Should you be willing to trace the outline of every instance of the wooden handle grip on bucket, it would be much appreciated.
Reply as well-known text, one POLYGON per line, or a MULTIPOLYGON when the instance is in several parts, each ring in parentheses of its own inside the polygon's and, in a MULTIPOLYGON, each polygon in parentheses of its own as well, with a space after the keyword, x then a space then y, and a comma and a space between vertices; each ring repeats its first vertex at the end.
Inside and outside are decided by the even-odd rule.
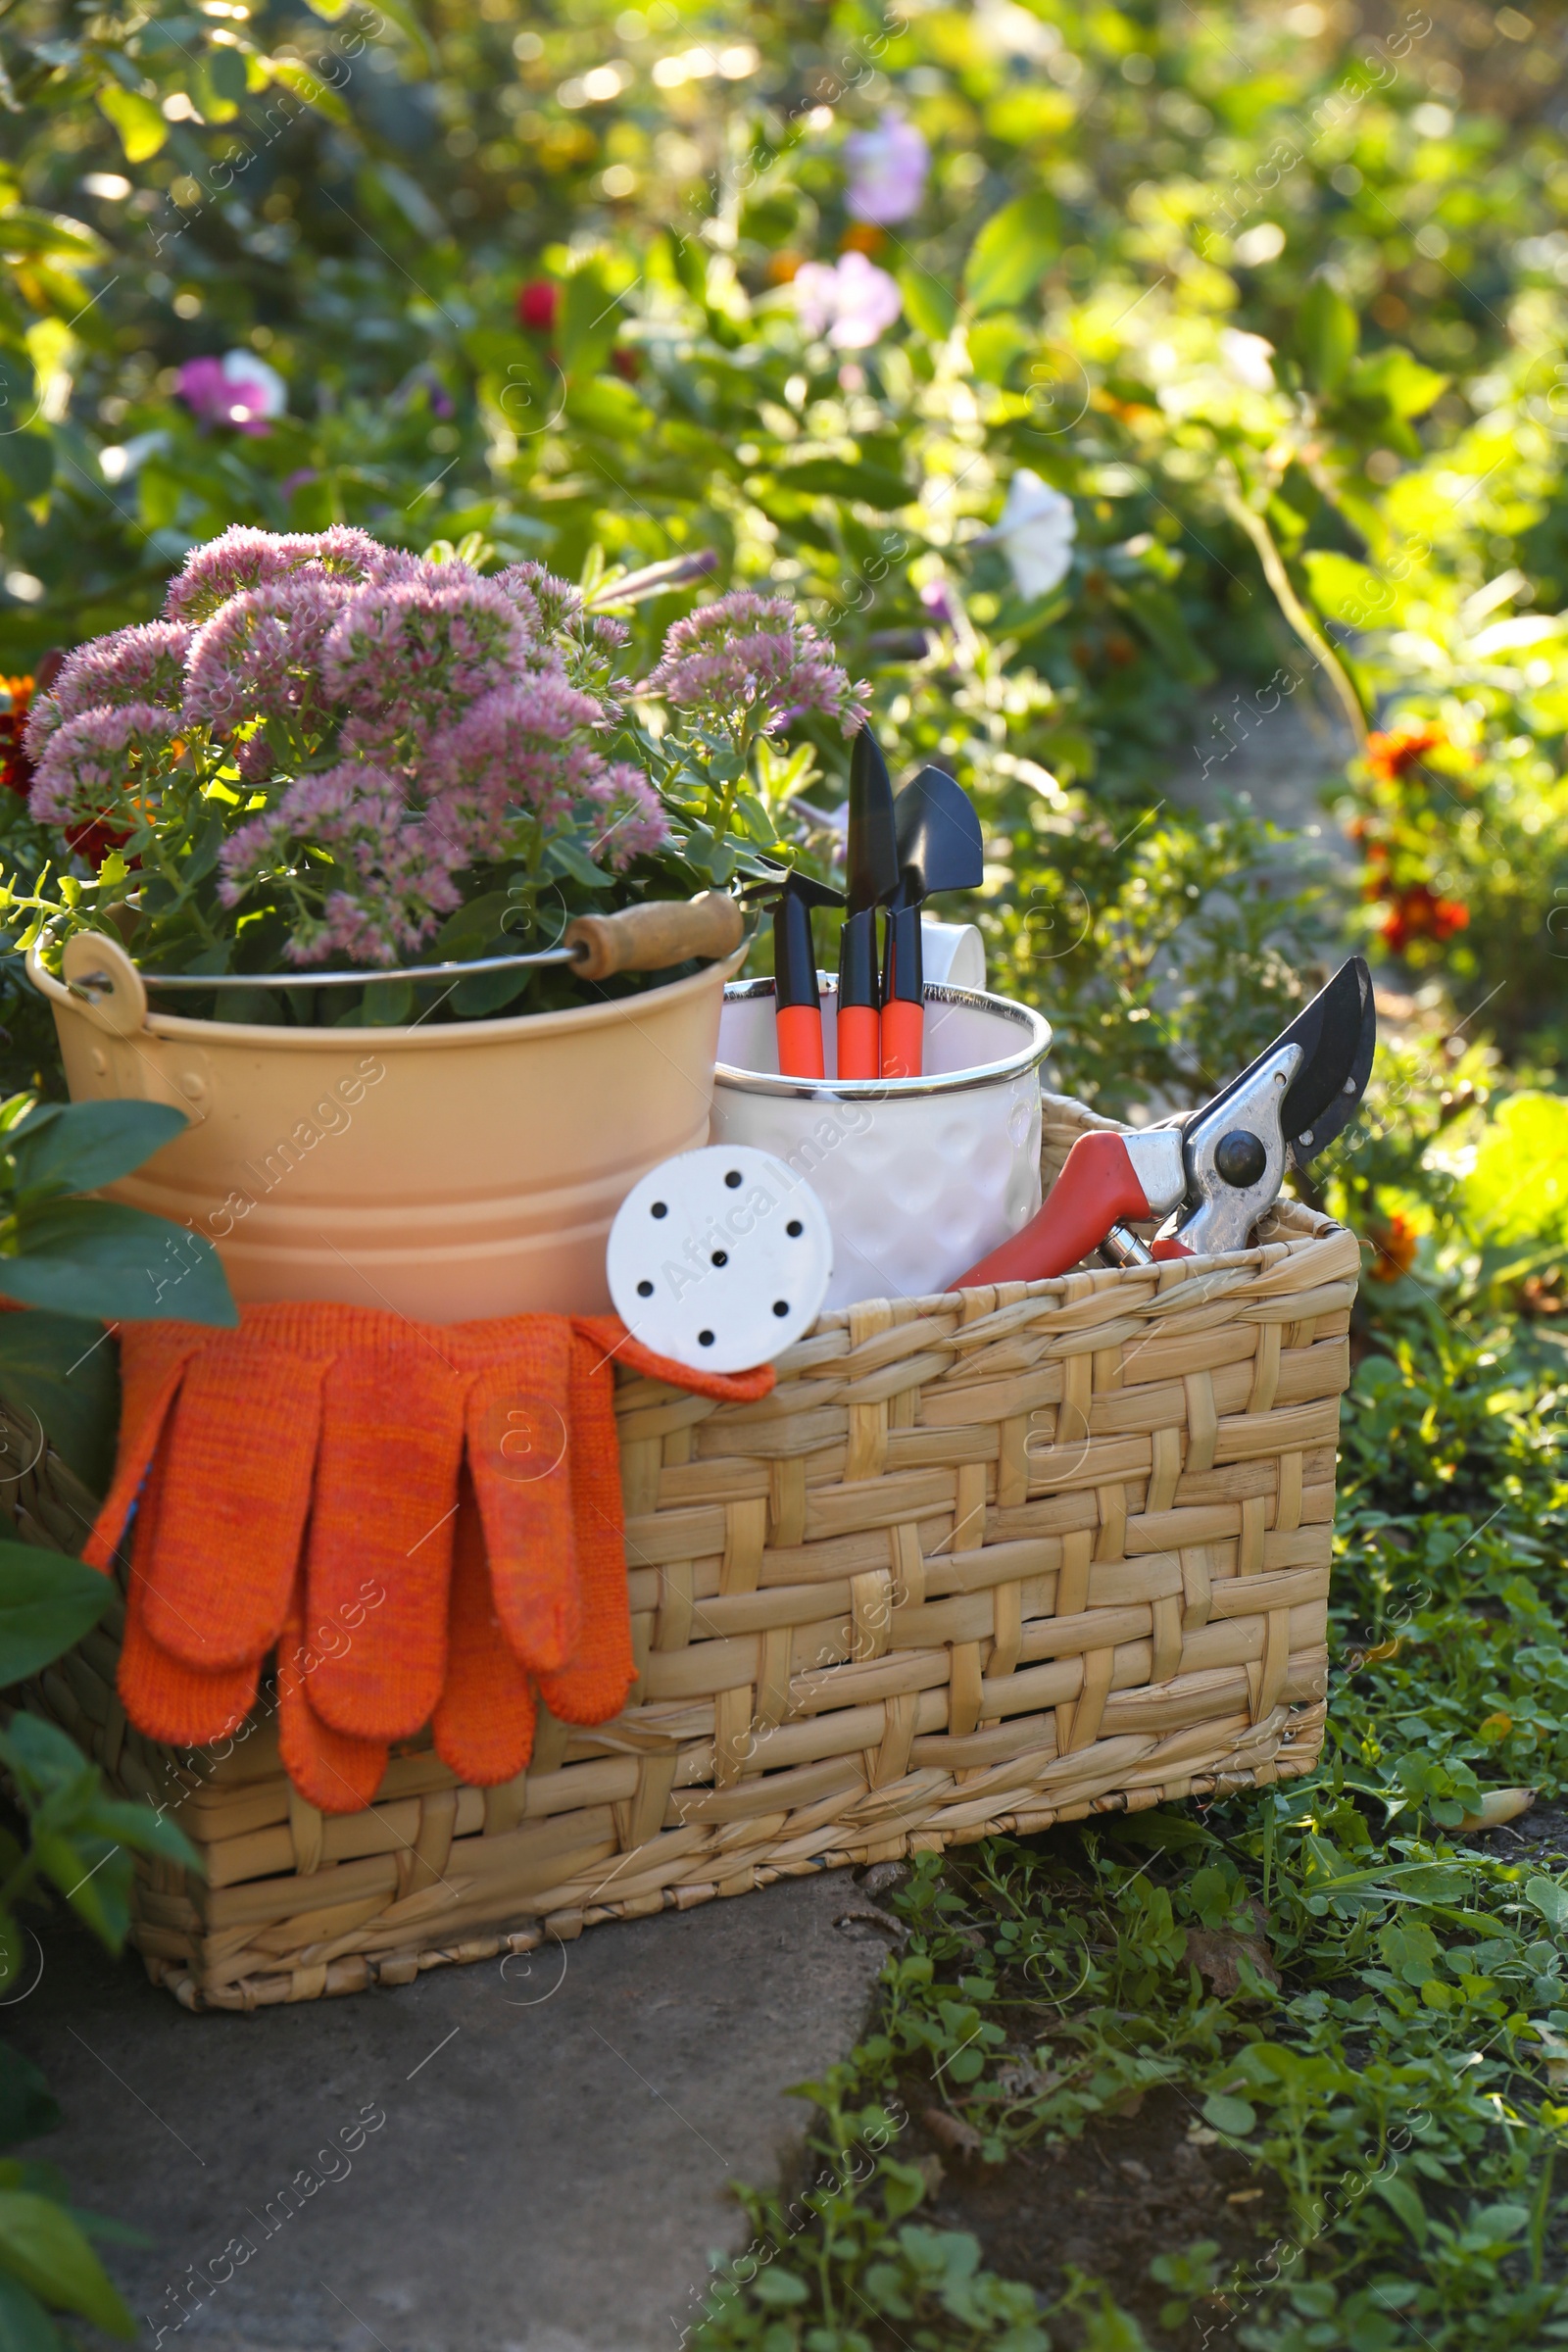
POLYGON ((567 924, 563 940, 567 949, 582 950, 572 967, 579 976, 598 981, 620 971, 652 971, 696 957, 719 958, 739 946, 745 925, 739 902, 723 893, 706 892, 687 902, 650 901, 612 914, 579 916, 567 924))

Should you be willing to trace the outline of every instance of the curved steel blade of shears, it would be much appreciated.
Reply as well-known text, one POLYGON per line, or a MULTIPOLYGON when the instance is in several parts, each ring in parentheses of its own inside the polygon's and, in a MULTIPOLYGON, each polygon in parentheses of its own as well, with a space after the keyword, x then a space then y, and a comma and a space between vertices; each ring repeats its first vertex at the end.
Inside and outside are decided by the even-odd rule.
POLYGON ((1286 1029, 1243 1071, 1183 1125, 1189 1130, 1199 1121, 1207 1122, 1286 1046, 1300 1046, 1303 1056, 1281 1105, 1281 1122, 1292 1165, 1300 1168, 1341 1132, 1357 1110, 1370 1075, 1376 1044, 1376 1018, 1370 971, 1363 957, 1349 957, 1286 1029))

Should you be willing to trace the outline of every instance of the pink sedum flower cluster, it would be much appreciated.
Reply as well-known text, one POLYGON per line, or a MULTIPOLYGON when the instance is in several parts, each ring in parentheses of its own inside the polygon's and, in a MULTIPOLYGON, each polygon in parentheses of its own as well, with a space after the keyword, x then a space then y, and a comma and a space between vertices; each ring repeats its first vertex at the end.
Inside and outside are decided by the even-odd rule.
POLYGON ((763 731, 774 732, 799 715, 814 711, 836 719, 848 735, 857 731, 865 719, 869 689, 852 683, 829 644, 811 624, 801 619, 790 600, 738 589, 670 626, 661 661, 642 688, 723 727, 734 712, 764 707, 763 731))
MULTIPOLYGON (((167 592, 164 618, 78 647, 31 708, 25 750, 35 764, 30 808, 74 844, 122 844, 126 864, 159 868, 154 904, 179 885, 180 860, 199 843, 207 862, 189 868, 208 906, 286 926, 285 956, 304 965, 331 956, 384 969, 419 953, 466 899, 492 891, 500 867, 533 891, 588 862, 613 877, 669 841, 664 805, 639 768, 610 758, 623 622, 588 612, 581 592, 534 564, 516 564, 486 579, 462 561, 439 563, 387 547, 353 526, 303 535, 236 526, 191 553, 167 592), (213 875, 213 816, 222 821, 213 875)), ((674 624, 643 694, 661 695, 695 729, 745 743, 808 711, 832 716, 850 734, 863 721, 865 697, 789 600, 738 590, 674 624)))
POLYGON ((289 535, 236 526, 191 554, 168 591, 165 618, 77 648, 31 712, 27 749, 37 764, 30 807, 44 821, 128 839, 183 763, 191 786, 236 815, 220 852, 217 898, 229 910, 281 894, 296 908, 286 954, 303 964, 333 955, 383 967, 418 951, 464 899, 463 876, 476 864, 520 858, 563 836, 611 873, 663 845, 668 829, 661 803, 637 770, 608 763, 600 742, 616 710, 596 690, 628 634, 621 623, 587 614, 579 591, 532 564, 484 579, 461 561, 438 564, 388 548, 355 527, 289 535))

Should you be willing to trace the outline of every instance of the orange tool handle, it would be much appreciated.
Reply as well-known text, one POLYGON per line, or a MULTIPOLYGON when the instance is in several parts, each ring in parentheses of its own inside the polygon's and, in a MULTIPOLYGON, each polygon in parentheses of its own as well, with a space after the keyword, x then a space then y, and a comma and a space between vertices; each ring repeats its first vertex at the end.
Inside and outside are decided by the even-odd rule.
POLYGON ((1110 1132, 1083 1135, 1072 1146, 1062 1171, 1044 1205, 1024 1228, 958 1278, 956 1288, 1050 1278, 1068 1271, 1102 1243, 1113 1222, 1147 1218, 1152 1210, 1122 1138, 1110 1132))
POLYGON ((825 1074, 820 1005, 781 1005, 776 1011, 776 1028, 778 1066, 781 1074, 821 1080, 825 1074))
POLYGON ((1173 1234, 1154 1241, 1152 1246, 1152 1254, 1156 1261, 1166 1261, 1188 1257, 1196 1254, 1173 1234))
POLYGON ((892 998, 883 1004, 880 1015, 880 1075, 886 1078, 902 1078, 922 1075, 924 1014, 922 1004, 892 998))
POLYGON ((840 1004, 837 1013, 837 1074, 840 1079, 876 1079, 880 1074, 880 1042, 878 1009, 872 1006, 840 1004))

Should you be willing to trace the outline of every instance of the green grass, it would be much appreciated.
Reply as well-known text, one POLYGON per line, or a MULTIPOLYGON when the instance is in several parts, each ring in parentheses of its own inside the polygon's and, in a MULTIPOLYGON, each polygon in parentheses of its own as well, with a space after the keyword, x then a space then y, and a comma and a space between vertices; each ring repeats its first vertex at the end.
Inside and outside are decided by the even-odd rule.
POLYGON ((1452 1215, 1446 1250, 1395 1286, 1369 1284, 1343 1441, 1328 1740, 1320 1769, 1297 1784, 920 1858, 888 1903, 902 1930, 883 1976, 874 2031, 809 2096, 814 2172, 793 2202, 752 2193, 753 2249, 716 2278, 694 2342, 704 2352, 1082 2346, 1103 2352, 1220 2343, 1264 2352, 1481 2352, 1568 2341, 1568 2166, 1552 2168, 1568 2124, 1568 1996, 1560 1945, 1568 1914, 1568 1843, 1556 1850, 1549 1814, 1490 1835, 1463 1827, 1487 1788, 1529 1785, 1548 1806, 1568 1774, 1560 1370, 1548 1324, 1517 1320, 1452 1215), (1104 2156, 1150 2213, 1138 2262, 1100 2278, 1068 2225, 1076 2192, 1104 2156), (1181 2142, 1241 2182, 1219 2235, 1183 2230, 1159 2196, 1179 2175, 1181 2142), (1048 2223, 1026 2265, 1007 2216, 1042 2196, 1048 2223), (1005 2237, 1027 2280, 987 2266, 989 2236, 1005 2237))

